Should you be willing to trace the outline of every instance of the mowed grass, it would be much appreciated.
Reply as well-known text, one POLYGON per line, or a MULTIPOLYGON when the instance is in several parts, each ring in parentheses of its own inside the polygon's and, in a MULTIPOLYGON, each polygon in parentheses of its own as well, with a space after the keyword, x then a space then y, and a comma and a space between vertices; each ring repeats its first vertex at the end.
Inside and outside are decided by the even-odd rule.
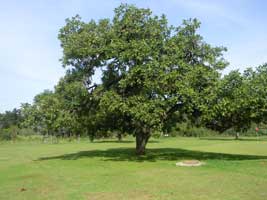
POLYGON ((114 140, 98 141, 91 143, 86 141, 55 144, 30 143, 0 144, 0 199, 6 200, 29 199, 56 199, 60 200, 67 199, 112 200, 127 199, 150 200, 148 199, 177 200, 267 200, 267 140, 246 139, 239 141, 216 138, 199 139, 195 138, 166 138, 162 139, 152 139, 148 145, 147 155, 139 158, 134 155, 135 142, 130 138, 120 143, 114 140), (207 163, 200 167, 177 167, 174 163, 184 159, 198 159, 207 163))

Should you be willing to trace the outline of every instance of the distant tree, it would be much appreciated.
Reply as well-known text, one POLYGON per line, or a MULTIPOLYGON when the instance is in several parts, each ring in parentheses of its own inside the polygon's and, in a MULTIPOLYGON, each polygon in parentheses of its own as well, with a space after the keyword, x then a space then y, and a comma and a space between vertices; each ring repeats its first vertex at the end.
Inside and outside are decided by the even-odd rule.
POLYGON ((24 128, 29 128, 37 132, 38 132, 39 127, 38 126, 38 122, 39 118, 37 110, 35 105, 32 105, 28 103, 22 103, 21 106, 21 111, 23 118, 22 123, 21 121, 21 126, 24 128))
POLYGON ((0 129, 8 128, 12 126, 19 126, 20 123, 22 119, 21 113, 20 109, 17 109, 15 108, 11 111, 6 111, 6 112, 1 114, 0 112, 0 129))
POLYGON ((88 135, 93 142, 95 134, 95 126, 96 128, 95 122, 96 112, 95 112, 97 104, 93 101, 96 101, 91 96, 89 92, 82 81, 78 76, 74 76, 71 74, 66 74, 66 76, 61 79, 55 88, 55 92, 59 100, 60 104, 60 110, 64 110, 65 116, 68 116, 68 120, 62 118, 62 123, 63 121, 62 127, 65 127, 69 133, 73 133, 75 135, 88 135))
POLYGON ((241 131, 246 130, 250 125, 251 121, 249 117, 250 113, 249 107, 250 105, 250 101, 248 98, 247 83, 243 76, 237 71, 232 71, 221 80, 218 83, 214 90, 215 95, 212 98, 210 95, 209 99, 211 103, 211 109, 207 113, 209 120, 207 126, 220 132, 224 132, 228 129, 233 128, 237 133, 241 131))
POLYGON ((246 131, 250 128, 252 123, 266 123, 267 109, 267 94, 266 90, 267 86, 267 65, 263 65, 256 68, 256 70, 249 68, 245 70, 243 74, 237 71, 232 71, 228 74, 224 76, 221 80, 217 82, 217 86, 214 87, 213 94, 208 97, 209 101, 209 112, 207 112, 204 118, 208 121, 207 126, 208 127, 218 131, 223 132, 231 128, 235 130, 236 134, 236 139, 238 139, 238 133, 246 131))
POLYGON ((60 103, 59 100, 53 92, 49 90, 45 90, 45 91, 35 96, 34 100, 33 105, 27 104, 22 104, 22 112, 24 117, 23 126, 28 127, 30 127, 43 134, 54 135, 56 134, 58 130, 58 126, 57 121, 62 111, 59 106, 60 103))
POLYGON ((267 124, 267 89, 266 91, 267 85, 267 63, 257 67, 254 71, 251 69, 247 69, 244 74, 244 75, 249 81, 249 94, 248 94, 251 100, 251 104, 250 106, 251 112, 251 117, 253 121, 254 122, 258 124, 261 123, 267 124))

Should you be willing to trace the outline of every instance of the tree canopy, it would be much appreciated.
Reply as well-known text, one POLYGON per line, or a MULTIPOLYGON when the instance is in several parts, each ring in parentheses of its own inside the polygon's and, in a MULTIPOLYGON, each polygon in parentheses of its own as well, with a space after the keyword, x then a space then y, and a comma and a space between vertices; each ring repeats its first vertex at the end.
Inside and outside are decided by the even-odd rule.
POLYGON ((148 9, 139 9, 134 6, 122 4, 115 11, 113 19, 102 19, 97 22, 93 20, 87 23, 82 21, 79 16, 68 19, 65 26, 60 30, 59 37, 64 54, 62 60, 63 65, 73 73, 78 73, 90 86, 93 74, 98 68, 102 69, 102 85, 92 85, 90 92, 93 96, 97 92, 99 111, 103 120, 114 118, 114 129, 123 127, 127 132, 136 135, 136 148, 137 154, 144 154, 147 141, 153 132, 161 129, 168 120, 176 111, 197 117, 203 110, 202 97, 207 95, 220 75, 219 71, 225 68, 227 62, 223 59, 222 54, 226 49, 222 47, 213 47, 205 42, 197 32, 200 24, 196 19, 184 20, 181 26, 170 26, 165 16, 156 16, 148 9))

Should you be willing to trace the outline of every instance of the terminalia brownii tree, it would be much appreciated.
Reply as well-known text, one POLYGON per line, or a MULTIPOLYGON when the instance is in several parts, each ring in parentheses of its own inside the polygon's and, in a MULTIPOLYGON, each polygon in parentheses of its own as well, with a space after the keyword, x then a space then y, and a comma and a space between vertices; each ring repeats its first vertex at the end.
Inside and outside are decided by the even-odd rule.
POLYGON ((136 153, 140 155, 144 154, 146 145, 152 134, 163 129, 164 125, 176 112, 197 118, 206 110, 206 97, 212 89, 214 83, 220 76, 220 71, 226 67, 227 63, 222 57, 223 47, 213 47, 205 42, 197 32, 200 24, 196 19, 185 20, 179 27, 169 26, 165 15, 155 17, 149 9, 141 9, 131 5, 121 4, 115 11, 113 19, 102 19, 98 21, 83 22, 79 16, 66 20, 66 25, 60 29, 59 37, 63 51, 62 64, 71 72, 81 74, 92 98, 97 98, 99 110, 96 118, 101 121, 104 127, 109 123, 111 129, 122 129, 128 133, 136 136, 136 153), (92 78, 98 68, 102 70, 102 83, 98 85, 92 83, 92 78), (113 119, 113 123, 109 122, 113 119))

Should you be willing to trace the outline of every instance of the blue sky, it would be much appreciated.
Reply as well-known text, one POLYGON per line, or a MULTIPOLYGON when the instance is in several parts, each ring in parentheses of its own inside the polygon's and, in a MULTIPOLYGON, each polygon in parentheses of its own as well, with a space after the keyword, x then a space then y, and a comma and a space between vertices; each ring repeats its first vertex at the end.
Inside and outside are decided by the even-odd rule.
POLYGON ((163 13, 167 15, 170 24, 176 25, 180 25, 183 18, 184 19, 196 17, 202 22, 200 33, 208 43, 215 45, 222 45, 228 48, 225 58, 230 62, 230 66, 226 69, 225 73, 233 69, 240 69, 241 71, 247 67, 253 67, 267 62, 267 28, 266 24, 267 18, 267 1, 263 0, 143 0, 129 1, 107 0, 28 0, 21 1, 7 0, 0 0, 0 101, 0 113, 15 107, 19 107, 21 102, 31 102, 34 96, 45 89, 52 89, 62 75, 64 75, 64 71, 59 60, 62 54, 59 42, 57 39, 58 30, 64 25, 64 20, 69 17, 79 14, 83 20, 87 21, 91 19, 109 18, 113 16, 113 9, 123 2, 124 3, 134 4, 140 7, 149 7, 154 13, 159 15, 163 13))

